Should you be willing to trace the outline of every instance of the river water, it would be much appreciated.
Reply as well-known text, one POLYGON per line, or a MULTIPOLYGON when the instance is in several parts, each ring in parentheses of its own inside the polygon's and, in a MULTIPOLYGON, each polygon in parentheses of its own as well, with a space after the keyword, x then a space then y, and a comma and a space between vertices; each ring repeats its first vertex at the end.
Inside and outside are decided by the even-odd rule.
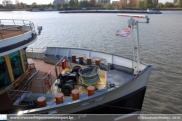
MULTIPOLYGON (((182 113, 182 55, 182 11, 176 11, 174 12, 166 11, 161 14, 148 14, 151 23, 147 24, 143 23, 139 24, 140 36, 140 49, 141 61, 142 61, 148 64, 153 64, 153 68, 147 89, 142 110, 142 113, 153 113, 151 114, 162 113, 166 114, 173 113, 182 113)), ((48 46, 55 46, 76 47, 87 48, 95 50, 102 51, 119 54, 126 56, 132 57, 132 37, 127 38, 123 38, 115 36, 116 31, 123 28, 127 28, 127 22, 128 18, 118 16, 115 13, 111 14, 100 14, 102 13, 94 14, 60 14, 57 12, 27 12, 0 12, 0 19, 23 19, 30 20, 37 26, 43 26, 43 30, 37 41, 29 46, 36 48, 45 48, 48 46)), ((138 20, 145 22, 145 19, 140 19, 138 20)))

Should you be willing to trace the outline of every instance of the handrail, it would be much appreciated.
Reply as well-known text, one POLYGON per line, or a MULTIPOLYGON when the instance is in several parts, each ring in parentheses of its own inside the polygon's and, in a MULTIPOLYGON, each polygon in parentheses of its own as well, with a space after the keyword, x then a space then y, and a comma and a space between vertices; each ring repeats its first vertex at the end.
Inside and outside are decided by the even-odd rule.
POLYGON ((39 71, 39 70, 34 73, 34 74, 29 77, 27 82, 22 86, 21 90, 18 89, 20 88, 16 89, 15 88, 21 84, 19 83, 18 85, 14 86, 14 85, 18 80, 19 82, 19 80, 21 77, 15 81, 10 85, 6 88, 7 94, 9 99, 11 103, 14 103, 14 101, 17 101, 15 100, 21 97, 23 93, 28 93, 26 92, 30 93, 28 96, 30 106, 31 105, 33 105, 32 98, 32 96, 30 99, 30 97, 32 93, 31 91, 24 91, 26 90, 26 86, 30 86, 29 85, 31 82, 33 78, 34 80, 34 78, 37 74, 39 71), (18 94, 15 93, 18 92, 18 94))
MULTIPOLYGON (((1 30, 6 30, 15 28, 20 27, 22 27, 30 24, 26 24, 24 25, 17 25, 14 27, 5 28, 1 28, 1 30)), ((14 25, 13 24, 13 26, 14 26, 14 25)))
MULTIPOLYGON (((0 19, 0 21, 3 20, 19 20, 23 21, 23 20, 24 19, 0 19)), ((24 20, 24 21, 29 21, 32 22, 30 20, 24 20)))
MULTIPOLYGON (((45 75, 43 79, 45 79, 51 72, 61 61, 62 62, 63 59, 67 57, 63 56, 54 66, 47 74, 48 75, 45 75)), ((61 64, 62 64, 63 63, 61 63, 61 64)))
POLYGON ((12 20, 13 24, 16 25, 15 21, 22 21, 22 23, 27 22, 32 23, 32 21, 28 20, 16 19, 0 19, 0 23, 4 23, 1 21, 7 21, 12 20))
POLYGON ((15 95, 11 96, 13 94, 8 94, 8 97, 11 104, 15 103, 13 102, 15 101, 19 98, 21 98, 22 94, 25 93, 29 93, 27 97, 28 97, 29 101, 29 105, 33 105, 32 97, 30 100, 30 97, 32 93, 31 91, 27 91, 17 90, 12 90, 10 91, 19 92, 19 93, 14 96, 15 95))
POLYGON ((29 104, 32 105, 33 105, 32 95, 31 95, 32 93, 31 91, 29 95, 28 94, 29 104), (30 95, 31 96, 31 100, 30 97, 30 95))
MULTIPOLYGON (((45 52, 46 50, 46 48, 39 48, 27 47, 26 52, 34 52, 34 50, 40 50, 42 51, 40 52, 45 52), (30 49, 30 50, 29 51, 29 49, 30 49)), ((37 52, 38 51, 36 51, 36 52, 37 52)))
POLYGON ((20 34, 24 34, 25 29, 27 31, 32 31, 33 29, 32 28, 36 29, 35 28, 35 27, 33 23, 31 21, 27 20, 12 19, 0 19, 0 24, 5 26, 1 27, 0 32, 1 30, 0 35, 2 36, 0 36, 4 41, 5 36, 11 35, 16 33, 18 32, 14 32, 10 34, 6 34, 6 35, 2 33, 3 31, 8 30, 16 29, 17 30, 20 32, 22 33, 20 34), (6 22, 6 20, 12 20, 12 24, 9 23, 11 22, 6 22), (22 24, 18 23, 15 22, 18 21, 22 21, 22 24), (23 27, 31 27, 28 29, 24 28, 23 30, 23 27), (13 27, 4 27, 7 26, 10 25, 13 27), (29 23, 24 23, 27 22, 29 23), (6 24, 7 23, 9 24, 6 24))
POLYGON ((50 75, 51 86, 52 84, 52 74, 51 73, 53 69, 55 69, 58 64, 62 65, 62 63, 61 63, 64 58, 66 58, 64 55, 54 66, 43 78, 39 78, 38 80, 41 80, 42 85, 43 89, 43 93, 46 93, 46 88, 44 80, 46 79, 46 81, 49 77, 47 76, 50 75))

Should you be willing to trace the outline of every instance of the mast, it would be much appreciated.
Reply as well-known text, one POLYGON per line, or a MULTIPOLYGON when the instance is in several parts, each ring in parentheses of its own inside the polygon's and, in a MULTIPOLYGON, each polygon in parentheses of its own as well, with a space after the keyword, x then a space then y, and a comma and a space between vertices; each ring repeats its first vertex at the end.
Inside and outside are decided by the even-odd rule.
POLYGON ((140 65, 140 54, 139 50, 140 46, 139 41, 139 25, 137 24, 142 23, 149 23, 149 19, 148 16, 144 15, 140 15, 128 14, 120 14, 117 16, 131 17, 128 21, 128 27, 132 28, 132 36, 133 34, 133 28, 136 27, 137 37, 137 48, 135 48, 134 41, 134 37, 133 40, 133 59, 132 66, 134 67, 132 67, 134 70, 134 74, 138 74, 141 70, 140 65), (144 18, 148 21, 144 22, 139 22, 137 19, 136 23, 134 18, 133 20, 133 17, 140 18, 144 18), (137 58, 136 61, 137 59, 136 69, 135 66, 135 49, 137 49, 137 58))
POLYGON ((136 21, 135 26, 136 24, 137 36, 137 71, 140 71, 140 55, 139 50, 140 46, 139 45, 139 32, 138 21, 136 21))

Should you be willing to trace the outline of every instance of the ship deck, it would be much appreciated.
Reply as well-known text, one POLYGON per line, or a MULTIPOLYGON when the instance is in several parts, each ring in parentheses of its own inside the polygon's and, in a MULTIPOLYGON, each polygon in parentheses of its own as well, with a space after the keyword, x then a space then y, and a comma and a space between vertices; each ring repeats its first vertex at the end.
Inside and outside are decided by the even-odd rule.
MULTIPOLYGON (((48 72, 49 72, 49 70, 53 68, 54 65, 46 63, 42 60, 36 59, 32 59, 34 62, 36 68, 35 69, 31 69, 30 72, 32 74, 36 72, 38 69, 39 71, 39 72, 36 78, 43 78, 45 73, 48 72)), ((14 112, 14 110, 8 111, 11 109, 17 109, 17 106, 13 106, 11 105, 8 97, 7 92, 6 92, 0 95, 0 97, 1 101, 0 99, 0 114, 2 110, 3 111, 5 111, 2 113, 10 113, 14 112)), ((42 89, 41 85, 38 83, 41 83, 36 81, 38 80, 33 80, 31 89, 30 86, 28 87, 26 91, 32 91, 32 93, 43 93, 41 89, 42 89)), ((54 74, 53 76, 55 76, 54 74)))
MULTIPOLYGON (((6 39, 17 36, 22 35, 22 32, 19 30, 0 30, 0 41, 4 39, 6 39)), ((23 31, 23 34, 29 32, 27 31, 23 31)))
MULTIPOLYGON (((34 62, 36 69, 31 69, 30 72, 31 73, 33 74, 34 73, 38 70, 39 70, 39 72, 36 78, 32 81, 32 85, 28 87, 26 91, 31 91, 33 93, 43 93, 42 89, 42 85, 39 79, 43 78, 45 75, 45 73, 48 73, 54 66, 55 65, 46 63, 42 60, 36 59, 32 59, 34 62)), ((60 89, 54 84, 58 82, 58 80, 56 80, 56 74, 54 70, 53 72, 52 70, 51 75, 53 81, 51 87, 51 88, 50 90, 48 86, 46 86, 46 94, 53 94, 62 93, 60 89)), ((99 86, 96 86, 96 87, 98 90, 106 88, 105 87, 106 81, 105 76, 99 75, 100 77, 99 83, 98 81, 99 86)), ((74 89, 78 89, 80 92, 80 94, 87 93, 87 89, 85 87, 77 85, 76 86, 75 84, 74 89)), ((70 70, 69 69, 65 69, 67 70, 62 71, 62 73, 65 73, 70 70)), ((68 97, 70 96, 65 96, 65 98, 68 97)))
MULTIPOLYGON (((29 72, 32 74, 39 70, 39 72, 36 77, 29 86, 26 90, 27 91, 31 91, 32 93, 49 94, 54 95, 57 93, 62 93, 60 89, 55 85, 56 79, 56 74, 54 69, 53 69, 52 69, 55 65, 46 63, 42 60, 38 59, 32 59, 35 65, 35 68, 30 70, 29 72), (51 69, 53 70, 51 72, 53 83, 52 81, 51 90, 47 84, 46 91, 43 92, 41 78, 42 80, 45 75, 45 73, 48 73, 51 69)), ((99 85, 96 86, 97 89, 100 90, 104 89, 106 85, 106 77, 107 75, 107 80, 114 83, 117 86, 121 86, 127 83, 132 80, 133 75, 129 74, 126 73, 119 70, 115 70, 115 69, 113 70, 103 71, 105 76, 101 75, 99 75, 100 77, 100 79, 98 83, 99 85), (114 77, 114 81, 113 79, 114 77)), ((3 93, 5 94, 0 95, 0 99, 4 99, 2 100, 0 100, 0 111, 4 111, 1 113, 6 113, 17 112, 14 110, 20 109, 16 107, 18 106, 12 106, 9 101, 7 93, 3 93), (9 109, 14 109, 10 111, 9 109)), ((75 85, 74 88, 79 90, 80 92, 80 94, 87 93, 87 91, 86 87, 75 85)), ((64 96, 64 98, 71 97, 69 96, 64 96)), ((65 73, 68 69, 64 71, 61 73, 65 73)), ((56 99, 52 98, 52 101, 56 99)))
MULTIPOLYGON (((29 73, 30 72, 32 74, 36 72, 38 69, 39 71, 36 77, 32 82, 30 86, 28 87, 26 91, 31 91, 33 93, 44 93, 42 87, 41 79, 43 79, 45 75, 45 73, 48 73, 54 66, 53 64, 49 64, 44 62, 43 60, 37 59, 32 59, 34 63, 35 67, 35 69, 30 69, 29 73)), ((54 71, 51 73, 52 79, 54 82, 56 79, 56 75, 54 71)), ((50 89, 48 87, 46 84, 45 88, 46 92, 50 89)))

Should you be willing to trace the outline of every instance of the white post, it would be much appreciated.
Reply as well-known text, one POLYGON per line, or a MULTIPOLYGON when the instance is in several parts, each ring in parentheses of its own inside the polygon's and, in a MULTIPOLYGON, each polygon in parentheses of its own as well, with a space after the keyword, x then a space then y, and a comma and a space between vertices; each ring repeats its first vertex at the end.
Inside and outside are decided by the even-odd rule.
POLYGON ((133 44, 133 59, 134 61, 132 62, 132 66, 135 71, 135 51, 134 49, 135 45, 133 33, 133 26, 135 25, 132 25, 132 32, 133 44))
POLYGON ((136 21, 136 25, 137 33, 137 70, 140 71, 140 67, 139 69, 140 65, 140 61, 139 50, 139 30, 138 21, 136 21))

